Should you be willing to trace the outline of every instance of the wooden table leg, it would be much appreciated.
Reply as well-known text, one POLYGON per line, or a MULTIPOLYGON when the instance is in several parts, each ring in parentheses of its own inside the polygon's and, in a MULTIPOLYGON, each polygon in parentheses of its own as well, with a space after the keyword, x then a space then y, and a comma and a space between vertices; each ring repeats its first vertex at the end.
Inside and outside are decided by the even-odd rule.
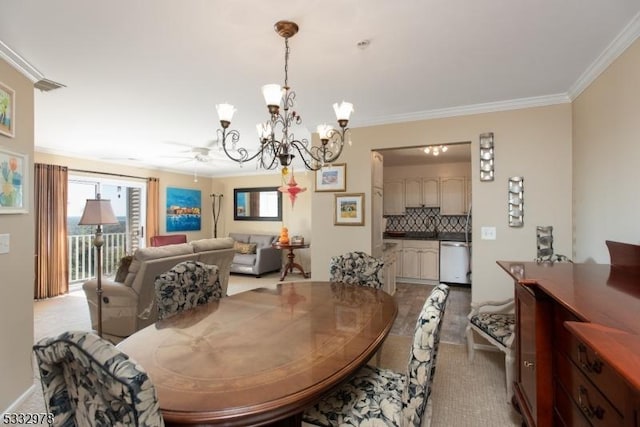
POLYGON ((294 252, 291 247, 287 255, 288 261, 283 267, 281 276, 280 281, 283 281, 288 273, 293 272, 294 268, 300 271, 300 272, 304 278, 309 278, 309 274, 304 271, 303 267, 299 264, 294 262, 295 256, 294 252))

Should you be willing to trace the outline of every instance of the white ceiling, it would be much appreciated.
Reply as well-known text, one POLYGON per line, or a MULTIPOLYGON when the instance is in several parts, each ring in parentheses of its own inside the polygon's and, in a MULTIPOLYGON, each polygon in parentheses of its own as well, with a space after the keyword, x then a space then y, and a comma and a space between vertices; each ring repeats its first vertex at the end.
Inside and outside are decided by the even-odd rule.
MULTIPOLYGON (((232 1, 176 0, 2 0, 0 7, 0 39, 47 77, 68 87, 35 95, 35 150, 193 173, 195 163, 190 148, 207 146, 215 140, 218 122, 214 104, 228 102, 239 108, 231 126, 241 131, 240 147, 256 148, 255 124, 268 119, 259 88, 265 83, 284 83, 284 41, 272 29, 276 20, 287 19, 297 22, 301 31, 290 40, 289 83, 297 94, 295 110, 303 116, 303 130, 294 132, 297 138, 308 137, 318 123, 334 121, 331 103, 345 99, 355 104, 351 127, 395 122, 509 107, 568 102, 621 38, 636 38, 639 0, 487 0, 483 1, 389 0, 236 0, 232 1), (368 49, 357 48, 358 41, 371 40, 368 49)), ((252 172, 254 164, 243 167, 225 161, 223 153, 215 149, 209 154, 218 160, 198 164, 199 175, 216 176, 252 172)))

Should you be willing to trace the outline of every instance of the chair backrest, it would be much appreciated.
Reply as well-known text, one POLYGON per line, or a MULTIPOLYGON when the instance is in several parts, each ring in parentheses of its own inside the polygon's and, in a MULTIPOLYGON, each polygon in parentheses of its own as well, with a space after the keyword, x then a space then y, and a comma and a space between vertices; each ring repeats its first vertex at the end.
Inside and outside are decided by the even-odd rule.
POLYGON ((57 337, 45 338, 36 343, 33 348, 40 372, 46 410, 54 416, 53 426, 99 426, 116 425, 139 426, 165 426, 160 411, 155 387, 142 367, 138 365, 109 342, 92 333, 91 332, 66 332, 57 337))
POLYGON ((361 285, 379 289, 383 288, 383 272, 384 262, 365 253, 358 251, 354 251, 338 256, 331 257, 329 265, 330 281, 361 285))
POLYGON ((186 234, 174 234, 172 235, 162 235, 152 236, 150 239, 150 245, 153 247, 163 246, 173 244, 187 243, 187 238, 186 234))
POLYGON ((605 242, 609 251, 611 265, 618 266, 640 266, 640 245, 611 241, 607 240, 605 242))
POLYGON ((181 262, 166 272, 158 276, 155 281, 156 302, 158 309, 158 318, 163 319, 171 316, 181 311, 190 309, 200 305, 205 304, 212 300, 222 298, 222 288, 218 276, 218 267, 214 265, 208 265, 198 261, 189 260, 181 262))
POLYGON ((417 321, 409 361, 406 382, 402 397, 402 415, 404 423, 401 425, 420 427, 431 393, 431 387, 435 373, 436 359, 439 344, 440 334, 447 298, 449 294, 449 286, 441 284, 434 288, 425 303, 417 321))

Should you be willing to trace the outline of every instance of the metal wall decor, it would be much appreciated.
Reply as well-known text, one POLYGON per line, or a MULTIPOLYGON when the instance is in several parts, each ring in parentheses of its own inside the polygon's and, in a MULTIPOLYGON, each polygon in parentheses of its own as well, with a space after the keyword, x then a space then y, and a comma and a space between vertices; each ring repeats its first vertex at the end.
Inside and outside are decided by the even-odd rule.
POLYGON ((512 227, 521 227, 524 225, 523 216, 523 177, 510 177, 508 183, 508 204, 509 226, 512 227))
POLYGON ((554 252, 553 245, 553 226, 536 226, 536 242, 537 250, 536 261, 543 261, 550 260, 554 252))
POLYGON ((494 181, 494 136, 492 132, 487 133, 480 134, 480 181, 494 181))

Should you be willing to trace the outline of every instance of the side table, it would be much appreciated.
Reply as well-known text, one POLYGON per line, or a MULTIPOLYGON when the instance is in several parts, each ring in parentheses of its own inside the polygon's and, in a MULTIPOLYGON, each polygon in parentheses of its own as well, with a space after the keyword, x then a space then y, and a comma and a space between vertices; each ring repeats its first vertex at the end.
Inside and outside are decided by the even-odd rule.
POLYGON ((299 249, 305 249, 310 247, 310 244, 282 244, 278 242, 272 244, 272 248, 288 250, 289 252, 287 255, 288 261, 282 268, 282 273, 280 278, 280 282, 284 280, 288 273, 293 272, 294 268, 300 271, 300 272, 305 279, 310 277, 309 273, 306 273, 303 268, 300 264, 294 262, 295 256, 294 250, 299 249))

